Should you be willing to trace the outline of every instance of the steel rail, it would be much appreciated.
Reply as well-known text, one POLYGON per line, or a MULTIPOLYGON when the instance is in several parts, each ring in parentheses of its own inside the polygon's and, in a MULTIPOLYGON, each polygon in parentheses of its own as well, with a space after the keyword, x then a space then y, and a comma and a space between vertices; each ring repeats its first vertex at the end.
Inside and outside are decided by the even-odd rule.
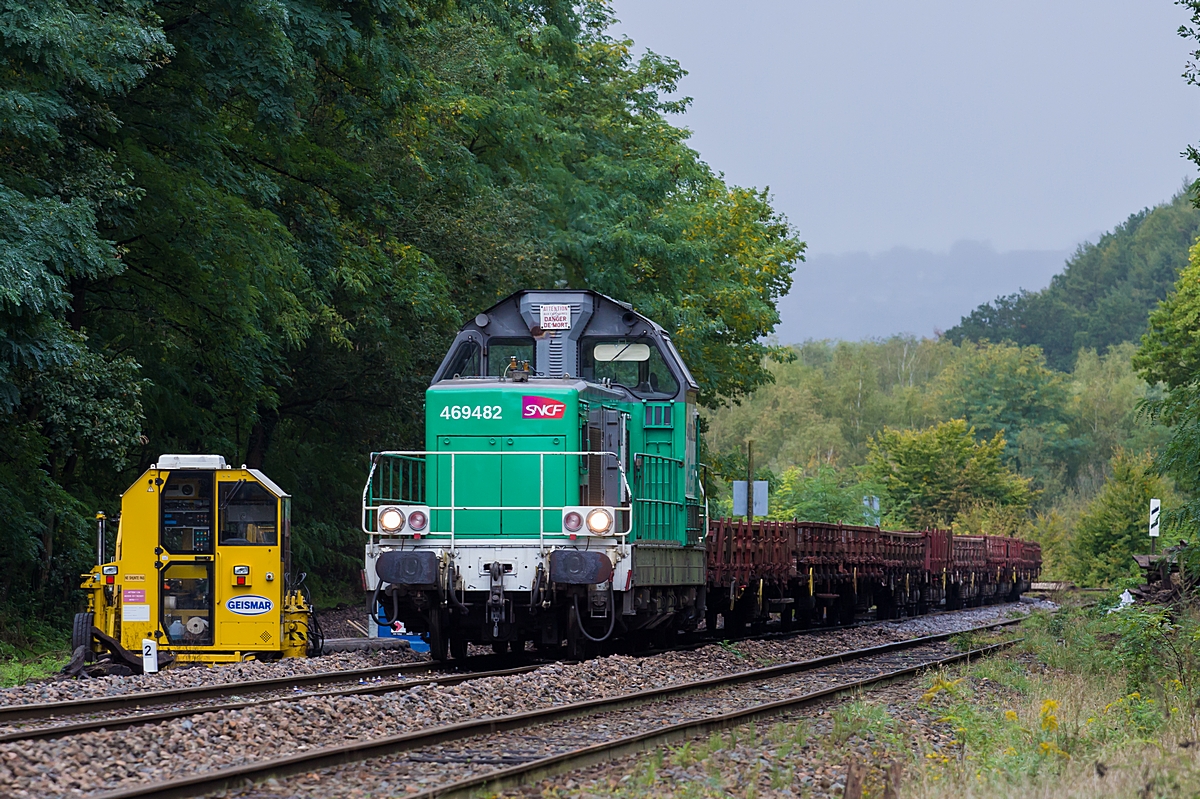
MULTIPOLYGON (((55 718, 58 714, 75 715, 129 707, 135 708, 215 696, 229 696, 295 687, 342 683, 381 678, 413 672, 446 670, 457 667, 470 667, 470 659, 445 664, 429 661, 317 673, 134 693, 59 702, 20 704, 0 707, 0 726, 18 720, 55 718)), ((489 659, 495 656, 485 655, 479 659, 489 659)))
POLYGON ((102 718, 67 724, 16 730, 0 734, 0 743, 23 740, 49 739, 102 730, 117 730, 184 717, 229 710, 237 710, 274 703, 304 699, 361 695, 381 695, 427 685, 455 685, 472 680, 521 674, 540 668, 543 664, 532 664, 503 670, 455 673, 399 682, 374 682, 341 689, 295 693, 282 696, 210 705, 196 705, 143 714, 102 718))
MULTIPOLYGON (((1000 621, 963 630, 894 642, 802 661, 797 661, 695 681, 675 684, 607 698, 588 700, 505 716, 477 719, 405 733, 309 750, 299 754, 231 767, 135 787, 124 788, 95 795, 93 799, 179 799, 224 790, 269 777, 284 777, 480 735, 499 733, 554 721, 640 705, 654 700, 802 672, 945 641, 955 636, 985 631, 1020 623, 1024 618, 1000 621)), ((973 655, 972 651, 954 657, 961 660, 973 655)), ((913 669, 937 665, 927 663, 913 669)))
MULTIPOLYGON (((342 683, 381 678, 406 673, 471 667, 471 661, 493 659, 494 655, 481 655, 466 660, 443 663, 428 661, 253 680, 53 702, 0 706, 0 727, 24 720, 50 720, 61 716, 78 715, 130 708, 138 708, 217 696, 235 696, 293 687, 342 683)), ((771 629, 760 631, 749 630, 739 635, 722 635, 724 629, 701 634, 704 638, 682 642, 673 646, 638 652, 636 656, 649 656, 674 651, 691 651, 722 640, 788 640, 808 635, 818 635, 960 612, 956 611, 934 611, 928 614, 896 620, 864 621, 849 625, 837 625, 788 630, 771 629)), ((0 742, 19 739, 12 733, 0 734, 0 742)), ((996 622, 986 627, 1016 622, 996 622)))
POLYGON ((481 792, 491 795, 503 790, 530 783, 566 772, 649 750, 669 743, 705 736, 719 730, 764 719, 810 705, 820 701, 918 673, 922 671, 984 656, 1014 643, 1010 640, 939 659, 897 669, 875 676, 837 685, 795 697, 757 705, 720 715, 675 723, 643 733, 627 736, 486 773, 408 795, 412 799, 447 799, 476 796, 481 792))

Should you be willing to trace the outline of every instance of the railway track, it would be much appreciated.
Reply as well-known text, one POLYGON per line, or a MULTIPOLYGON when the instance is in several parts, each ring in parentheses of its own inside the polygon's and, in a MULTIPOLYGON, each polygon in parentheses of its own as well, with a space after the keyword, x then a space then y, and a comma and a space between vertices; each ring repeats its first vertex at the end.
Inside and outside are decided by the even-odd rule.
MULTIPOLYGON (((316 691, 297 691, 264 698, 212 704, 189 704, 153 712, 90 719, 71 723, 22 728, 0 733, 0 743, 14 741, 53 738, 102 730, 117 730, 204 713, 246 709, 271 703, 321 697, 339 697, 382 694, 406 690, 425 685, 454 685, 470 680, 521 674, 540 668, 542 662, 506 669, 452 673, 408 680, 385 682, 379 679, 345 688, 316 691)), ((245 683, 234 683, 228 692, 219 695, 237 696, 244 692, 245 683)), ((190 698, 175 691, 176 697, 168 702, 185 702, 190 698)), ((94 711, 75 709, 75 715, 94 711)), ((137 703, 125 706, 136 710, 141 707, 137 703)), ((427 671, 431 670, 430 664, 424 664, 427 671)), ((38 719, 44 721, 52 716, 38 719)))
POLYGON ((958 653, 948 643, 953 636, 1017 624, 1022 619, 1012 619, 965 630, 896 642, 809 660, 780 664, 613 696, 563 704, 514 714, 477 719, 312 749, 296 755, 266 759, 97 794, 98 799, 162 799, 199 796, 216 791, 235 791, 229 796, 272 797, 276 788, 290 795, 314 793, 312 784, 296 788, 292 780, 326 780, 319 792, 378 773, 394 784, 405 775, 421 774, 412 783, 435 781, 441 783, 411 795, 426 798, 470 794, 480 790, 491 791, 683 738, 793 710, 830 697, 995 651, 1002 643, 958 653), (255 784, 273 778, 267 785, 255 784))
MULTIPOLYGON (((117 730, 204 713, 246 709, 274 702, 317 697, 341 697, 359 695, 379 695, 426 685, 453 685, 469 680, 526 673, 550 662, 544 659, 505 668, 485 668, 514 662, 512 657, 484 655, 440 665, 429 661, 317 673, 76 700, 0 707, 0 743, 77 735, 100 730, 117 730), (451 673, 398 681, 388 679, 408 674, 429 674, 453 669, 451 673), (315 691, 302 688, 334 685, 352 683, 349 687, 315 691), (271 693, 263 698, 243 699, 246 694, 271 693), (74 722, 55 723, 58 719, 88 717, 74 722), (156 711, 147 708, 170 706, 156 711)), ((853 630, 887 624, 892 622, 861 621, 852 625, 789 630, 747 631, 728 640, 784 640, 809 635, 853 630)), ((718 636, 683 641, 675 647, 639 652, 638 656, 649 656, 672 651, 693 651, 722 638, 718 636)), ((936 612, 920 618, 948 613, 936 612)))

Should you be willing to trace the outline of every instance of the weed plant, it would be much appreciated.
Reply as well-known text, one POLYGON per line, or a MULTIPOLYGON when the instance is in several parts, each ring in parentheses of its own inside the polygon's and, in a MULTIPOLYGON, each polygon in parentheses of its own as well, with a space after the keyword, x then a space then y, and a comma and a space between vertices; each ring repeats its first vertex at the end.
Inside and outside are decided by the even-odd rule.
POLYGON ((1200 697, 1200 612, 1192 608, 1131 607, 1110 614, 1100 607, 1035 617, 1024 627, 1025 639, 1006 656, 979 661, 953 680, 943 673, 930 676, 922 700, 936 709, 955 734, 954 747, 925 752, 910 796, 932 799, 995 796, 1172 796, 1189 785, 1200 786, 1200 763, 1196 759, 1197 701, 1200 697))

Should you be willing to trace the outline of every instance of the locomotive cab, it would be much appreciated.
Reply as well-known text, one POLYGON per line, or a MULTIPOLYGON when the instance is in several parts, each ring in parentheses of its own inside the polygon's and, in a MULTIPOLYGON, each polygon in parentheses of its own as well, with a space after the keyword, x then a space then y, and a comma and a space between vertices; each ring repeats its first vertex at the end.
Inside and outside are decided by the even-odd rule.
POLYGON ((258 469, 231 469, 220 455, 164 455, 123 494, 113 561, 103 561, 83 577, 83 588, 89 592, 88 610, 76 619, 72 645, 112 650, 127 660, 140 662, 143 639, 156 640, 161 657, 178 662, 226 662, 252 658, 305 656, 308 648, 310 609, 299 589, 289 585, 291 497, 258 469))

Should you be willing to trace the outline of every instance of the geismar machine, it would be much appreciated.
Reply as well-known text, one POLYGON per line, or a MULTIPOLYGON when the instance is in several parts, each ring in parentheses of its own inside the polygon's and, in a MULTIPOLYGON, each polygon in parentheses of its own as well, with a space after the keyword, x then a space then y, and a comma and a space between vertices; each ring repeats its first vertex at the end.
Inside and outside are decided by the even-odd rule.
POLYGON ((76 616, 71 647, 88 646, 95 652, 111 650, 129 663, 141 662, 144 639, 156 641, 161 661, 180 663, 212 663, 305 656, 310 646, 313 613, 300 588, 290 584, 290 496, 258 469, 232 468, 219 455, 163 455, 123 494, 113 561, 105 558, 103 520, 99 523, 98 565, 82 579, 88 595, 87 611, 76 616))

